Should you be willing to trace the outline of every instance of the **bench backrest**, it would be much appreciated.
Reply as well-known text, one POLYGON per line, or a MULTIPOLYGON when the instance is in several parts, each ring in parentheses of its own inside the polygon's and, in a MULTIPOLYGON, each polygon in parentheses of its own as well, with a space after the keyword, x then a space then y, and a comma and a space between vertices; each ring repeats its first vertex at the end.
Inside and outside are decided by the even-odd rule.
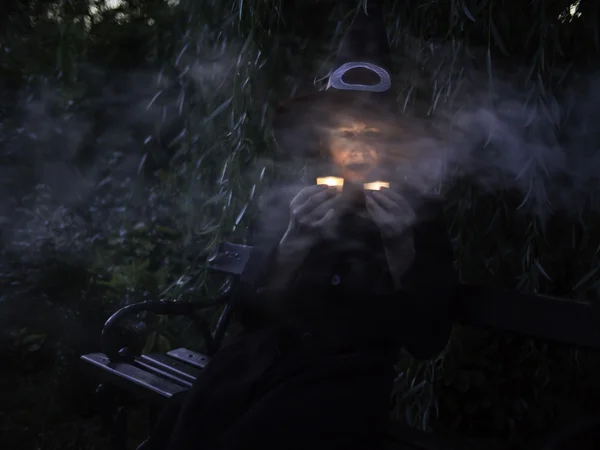
MULTIPOLYGON (((461 285, 454 310, 456 322, 470 326, 506 331, 557 342, 600 350, 600 306, 591 303, 535 294, 529 294, 511 290, 503 290, 483 286, 461 285)), ((236 276, 241 275, 251 257, 252 247, 224 242, 209 263, 210 269, 236 276)))

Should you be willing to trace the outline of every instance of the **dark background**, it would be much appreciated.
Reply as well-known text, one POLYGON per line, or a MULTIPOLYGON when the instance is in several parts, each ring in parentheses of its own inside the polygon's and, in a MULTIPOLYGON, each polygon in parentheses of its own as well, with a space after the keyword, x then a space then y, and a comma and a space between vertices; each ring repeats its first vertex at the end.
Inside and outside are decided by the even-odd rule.
MULTIPOLYGON (((207 300, 215 291, 218 281, 207 278, 203 264, 208 250, 223 239, 242 241, 256 209, 256 201, 275 167, 270 158, 269 122, 274 106, 326 74, 332 51, 351 17, 357 2, 250 0, 245 1, 101 0, 26 1, 2 0, 0 14, 0 440, 10 449, 108 449, 106 427, 98 418, 92 396, 96 383, 80 372, 78 355, 99 350, 101 324, 114 309, 142 299, 207 300)), ((483 108, 503 123, 503 134, 458 158, 457 176, 444 183, 449 225, 462 281, 591 300, 598 298, 600 232, 596 154, 600 140, 594 125, 598 113, 599 5, 596 1, 489 0, 437 1, 386 2, 386 20, 398 75, 398 101, 433 117, 454 114, 464 108, 483 108)), ((526 446, 525 440, 544 435, 584 414, 598 412, 598 355, 574 348, 481 330, 457 328, 448 351, 432 362, 401 361, 392 418, 429 431, 448 430, 502 444, 503 448, 526 446)), ((203 350, 197 336, 185 321, 151 319, 144 349, 164 351, 182 344, 203 350)), ((144 434, 141 406, 133 409, 132 440, 144 434)), ((475 132, 471 144, 479 138, 480 127, 471 117, 467 123, 475 132)))

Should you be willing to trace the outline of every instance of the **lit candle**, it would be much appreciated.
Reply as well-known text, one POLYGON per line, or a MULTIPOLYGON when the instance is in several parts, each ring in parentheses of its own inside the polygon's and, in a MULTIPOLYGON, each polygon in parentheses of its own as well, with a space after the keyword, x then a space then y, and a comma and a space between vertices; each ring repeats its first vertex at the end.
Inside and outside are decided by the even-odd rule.
POLYGON ((338 187, 336 188, 341 189, 343 187, 344 183, 344 179, 340 177, 328 176, 330 177, 323 177, 317 178, 316 183, 317 181, 317 185, 325 185, 333 187, 338 187))
POLYGON ((379 181, 374 181, 376 182, 366 183, 364 185, 364 189, 367 190, 379 191, 383 188, 387 188, 391 187, 389 182, 379 181))

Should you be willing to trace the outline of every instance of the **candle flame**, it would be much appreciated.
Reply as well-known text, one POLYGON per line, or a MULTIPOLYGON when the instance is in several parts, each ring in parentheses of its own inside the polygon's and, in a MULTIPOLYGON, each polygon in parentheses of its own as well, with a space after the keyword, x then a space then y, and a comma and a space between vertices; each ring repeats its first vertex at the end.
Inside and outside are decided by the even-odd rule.
MULTIPOLYGON (((331 176, 326 177, 319 177, 316 181, 317 185, 326 185, 332 187, 338 187, 340 190, 344 184, 344 178, 331 176)), ((374 181, 376 182, 364 183, 364 190, 372 190, 377 191, 383 188, 390 188, 390 182, 380 181, 374 181)))
POLYGON ((376 182, 366 183, 364 185, 364 189, 367 190, 379 191, 383 188, 387 188, 391 187, 389 182, 379 181, 374 181, 376 182))
POLYGON ((330 177, 323 177, 317 178, 316 183, 317 181, 317 185, 325 185, 333 187, 337 187, 340 189, 343 187, 344 183, 344 179, 340 177, 328 176, 330 177))

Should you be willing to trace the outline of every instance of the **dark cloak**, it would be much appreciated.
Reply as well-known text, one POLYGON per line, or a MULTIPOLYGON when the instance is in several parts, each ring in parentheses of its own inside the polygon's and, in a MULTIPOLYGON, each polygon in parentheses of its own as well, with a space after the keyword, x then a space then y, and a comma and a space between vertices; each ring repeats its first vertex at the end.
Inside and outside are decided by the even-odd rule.
MULTIPOLYGON (((419 220, 413 230, 415 258, 402 280, 402 290, 393 290, 390 279, 378 275, 376 282, 369 281, 377 272, 386 273, 380 265, 381 252, 373 248, 370 259, 359 271, 344 263, 348 255, 336 248, 316 247, 305 261, 295 280, 288 288, 276 291, 247 283, 238 305, 245 328, 243 332, 215 355, 184 399, 175 399, 162 416, 149 443, 152 450, 216 450, 285 449, 376 450, 382 446, 388 423, 390 395, 395 375, 393 367, 402 346, 416 358, 425 359, 435 356, 446 346, 452 327, 450 309, 457 280, 440 202, 430 200, 424 201, 410 190, 403 193, 417 213, 419 220), (284 305, 281 309, 267 313, 259 306, 267 304, 284 305)), ((255 267, 264 267, 268 273, 272 252, 264 251, 263 261, 254 261, 255 267)), ((365 239, 369 246, 382 246, 376 239, 365 239)))

